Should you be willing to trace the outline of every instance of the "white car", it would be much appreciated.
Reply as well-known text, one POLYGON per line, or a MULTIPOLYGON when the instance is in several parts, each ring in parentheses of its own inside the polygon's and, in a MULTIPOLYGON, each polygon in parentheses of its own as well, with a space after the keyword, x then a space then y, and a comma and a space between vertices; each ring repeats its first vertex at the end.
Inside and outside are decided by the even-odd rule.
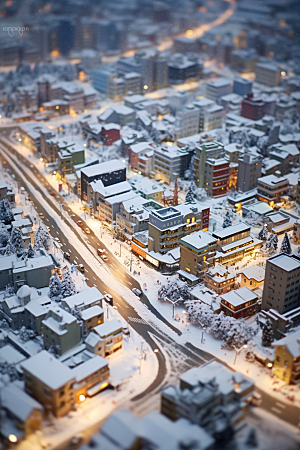
POLYGON ((141 297, 142 295, 142 291, 140 291, 140 290, 136 288, 132 288, 132 291, 136 296, 141 297))

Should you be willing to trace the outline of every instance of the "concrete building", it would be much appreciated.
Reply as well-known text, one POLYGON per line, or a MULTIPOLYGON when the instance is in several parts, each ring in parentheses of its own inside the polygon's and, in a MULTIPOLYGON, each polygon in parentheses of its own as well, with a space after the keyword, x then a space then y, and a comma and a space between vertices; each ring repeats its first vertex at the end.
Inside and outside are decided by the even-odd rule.
POLYGON ((207 159, 211 160, 214 158, 216 159, 224 156, 224 146, 217 142, 213 141, 211 142, 207 142, 203 144, 197 145, 195 149, 194 167, 195 173, 195 181, 198 187, 205 188, 205 164, 207 159))
POLYGON ((238 164, 238 170, 237 189, 242 192, 247 192, 257 187, 257 181, 261 176, 262 162, 262 158, 252 154, 245 150, 243 157, 239 159, 238 164))
POLYGON ((128 179, 128 181, 134 190, 143 197, 148 200, 154 200, 159 203, 162 203, 162 196, 164 192, 164 187, 160 184, 139 174, 137 174, 128 179))
POLYGON ((61 300, 61 305, 67 312, 71 313, 75 309, 82 311, 90 308, 94 306, 98 306, 102 308, 102 304, 103 296, 97 288, 93 286, 93 287, 85 289, 74 295, 65 298, 61 300))
POLYGON ((126 234, 131 235, 148 229, 149 219, 149 213, 153 210, 161 209, 163 206, 156 202, 152 200, 148 200, 143 197, 138 195, 138 196, 123 202, 120 206, 120 211, 116 215, 116 225, 118 229, 123 231, 126 234))
POLYGON ((177 112, 176 119, 176 124, 177 132, 176 134, 177 138, 181 138, 192 135, 198 133, 199 129, 200 112, 198 108, 191 104, 187 104, 183 109, 177 112))
POLYGON ((262 241, 259 240, 250 236, 251 226, 242 222, 241 223, 219 230, 213 232, 212 235, 218 240, 215 258, 215 263, 219 262, 224 265, 235 263, 246 257, 249 257, 258 250, 261 246, 262 241))
POLYGON ((104 352, 104 356, 110 355, 122 348, 123 333, 123 329, 120 322, 115 319, 106 322, 101 324, 93 328, 93 332, 100 338, 103 348, 104 352))
POLYGON ((262 119, 262 118, 265 114, 265 103, 262 98, 258 96, 254 96, 254 94, 252 93, 248 93, 246 97, 243 98, 241 105, 241 116, 256 121, 262 119))
POLYGON ((254 70, 255 64, 257 60, 257 54, 255 50, 248 50, 240 48, 240 49, 233 50, 231 53, 230 60, 230 64, 232 67, 240 72, 253 72, 254 70))
POLYGON ((47 413, 51 412, 56 417, 61 417, 67 414, 74 406, 75 401, 74 396, 74 389, 75 377, 70 369, 45 350, 43 350, 25 361, 21 366, 23 370, 25 390, 29 395, 37 400, 44 408, 47 413))
POLYGON ((266 202, 273 208, 275 204, 281 201, 281 197, 286 196, 288 192, 289 188, 289 182, 286 178, 282 177, 278 177, 274 175, 269 175, 262 177, 258 178, 257 183, 257 199, 266 202))
POLYGON ((216 263, 213 267, 211 267, 205 272, 204 277, 205 286, 209 289, 213 290, 219 295, 231 291, 234 287, 236 279, 235 275, 229 273, 225 267, 220 264, 216 263))
POLYGON ((236 319, 245 318, 253 315, 258 305, 258 295, 253 291, 246 287, 242 287, 236 290, 232 291, 225 294, 221 294, 221 300, 220 304, 221 310, 226 315, 236 318, 236 319))
POLYGON ((273 371, 274 375, 275 375, 286 383, 289 384, 298 384, 300 377, 300 349, 299 345, 300 335, 300 330, 294 332, 290 332, 287 336, 272 344, 273 347, 275 347, 275 353, 273 371))
POLYGON ((179 275, 193 284, 195 282, 203 279, 204 274, 213 263, 213 258, 215 254, 217 239, 212 236, 209 232, 198 231, 183 237, 179 240, 180 248, 180 266, 179 275))
POLYGON ((214 198, 220 197, 226 195, 228 191, 229 181, 229 171, 230 173, 229 165, 229 161, 223 158, 217 159, 206 159, 205 164, 204 187, 208 194, 210 196, 214 198))
POLYGON ((283 314, 295 309, 300 306, 300 291, 299 287, 300 277, 300 258, 295 255, 287 255, 282 253, 274 256, 268 259, 266 265, 265 280, 262 301, 262 310, 275 309, 278 313, 283 314))
POLYGON ((221 128, 222 126, 222 119, 224 111, 224 107, 216 104, 212 104, 212 105, 204 109, 204 108, 200 110, 199 123, 199 132, 208 131, 217 128, 221 128))
POLYGON ((199 79, 202 68, 202 63, 199 62, 196 54, 188 55, 180 53, 174 53, 171 57, 168 63, 168 80, 170 84, 183 84, 188 80, 190 81, 199 79))
POLYGON ((237 94, 243 97, 252 92, 252 82, 249 80, 245 79, 241 77, 236 77, 235 79, 234 77, 233 89, 233 93, 237 94))
POLYGON ((260 287, 261 288, 263 287, 265 276, 265 272, 264 268, 260 266, 255 265, 253 266, 247 267, 241 270, 240 273, 240 281, 241 287, 246 287, 252 290, 255 290, 260 287))
POLYGON ((58 306, 56 306, 49 309, 45 318, 42 322, 42 328, 44 347, 47 350, 52 347, 56 354, 62 355, 79 343, 81 339, 80 326, 77 320, 77 318, 58 306))
POLYGON ((255 71, 256 77, 255 81, 258 83, 264 84, 268 86, 273 87, 278 86, 280 83, 281 75, 280 70, 278 66, 272 63, 264 62, 257 62, 255 66, 255 71))
POLYGON ((206 97, 216 102, 223 96, 232 92, 232 85, 230 80, 225 78, 218 78, 216 79, 208 82, 206 88, 206 97))
POLYGON ((74 390, 74 394, 75 402, 80 402, 82 398, 91 397, 99 392, 103 389, 108 386, 108 379, 110 374, 109 367, 107 360, 97 354, 93 357, 88 359, 82 363, 78 365, 71 370, 72 375, 75 377, 74 390))
POLYGON ((7 198, 10 203, 12 207, 15 206, 15 195, 12 186, 5 181, 4 180, 0 180, 0 201, 4 199, 5 198, 7 198))
POLYGON ((154 153, 153 151, 153 147, 151 143, 145 142, 142 142, 131 145, 130 148, 129 160, 130 162, 131 168, 136 170, 147 176, 153 169, 153 157, 154 153))
POLYGON ((175 144, 170 143, 170 145, 166 144, 154 149, 154 170, 156 173, 156 178, 168 183, 172 183, 178 178, 184 178, 184 173, 189 167, 190 162, 192 155, 190 152, 185 149, 177 147, 175 144))

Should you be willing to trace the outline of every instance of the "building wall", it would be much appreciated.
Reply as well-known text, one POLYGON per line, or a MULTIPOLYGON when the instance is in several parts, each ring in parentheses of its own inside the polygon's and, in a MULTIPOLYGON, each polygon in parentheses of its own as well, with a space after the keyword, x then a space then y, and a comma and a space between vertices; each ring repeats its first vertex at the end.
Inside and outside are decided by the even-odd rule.
POLYGON ((290 384, 291 380, 292 373, 293 359, 292 355, 289 352, 284 346, 276 346, 275 353, 273 371, 274 375, 283 380, 285 383, 290 384))

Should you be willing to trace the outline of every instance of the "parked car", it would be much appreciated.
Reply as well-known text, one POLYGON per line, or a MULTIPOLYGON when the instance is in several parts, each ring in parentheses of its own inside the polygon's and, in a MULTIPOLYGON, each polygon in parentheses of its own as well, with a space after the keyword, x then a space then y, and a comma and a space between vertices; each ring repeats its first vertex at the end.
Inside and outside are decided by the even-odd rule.
POLYGON ((129 331, 128 327, 123 327, 123 334, 128 335, 130 335, 130 331, 129 331))
POLYGON ((85 269, 83 265, 83 264, 79 264, 77 267, 78 270, 82 273, 86 272, 85 271, 85 269))
POLYGON ((70 254, 68 252, 64 252, 64 258, 68 260, 70 260, 70 254))
POLYGON ((77 225, 81 227, 83 226, 83 223, 80 219, 78 222, 77 220, 77 225))
POLYGON ((90 234, 90 229, 87 227, 85 227, 84 230, 86 234, 90 234))
POLYGON ((44 219, 45 218, 43 213, 39 213, 39 217, 42 219, 44 219))
POLYGON ((113 306, 113 297, 109 294, 105 294, 104 296, 104 300, 112 306, 113 306))
POLYGON ((101 259, 105 262, 108 262, 108 257, 105 255, 101 255, 101 259))
POLYGON ((105 252, 105 250, 103 249, 97 249, 97 252, 99 256, 102 256, 105 252))
POLYGON ((142 291, 140 291, 140 290, 136 288, 132 288, 132 292, 137 296, 141 297, 142 295, 142 291))
POLYGON ((55 196, 55 192, 53 191, 51 191, 50 194, 51 196, 55 196))

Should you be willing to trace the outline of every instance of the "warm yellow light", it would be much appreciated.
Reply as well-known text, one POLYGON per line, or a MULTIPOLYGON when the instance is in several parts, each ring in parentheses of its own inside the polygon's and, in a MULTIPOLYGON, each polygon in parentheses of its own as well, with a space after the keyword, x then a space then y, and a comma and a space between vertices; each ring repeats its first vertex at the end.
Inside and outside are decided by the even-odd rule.
POLYGON ((141 175, 143 173, 140 171, 137 173, 141 175))
POLYGON ((58 50, 54 50, 49 54, 53 57, 59 57, 60 55, 60 54, 58 50))
POLYGON ((40 158, 40 161, 43 162, 43 158, 40 158))
POLYGON ((173 144, 173 143, 168 141, 167 144, 168 146, 172 146, 173 144))
POLYGON ((193 30, 187 30, 186 34, 189 36, 193 35, 194 31, 193 33, 193 30))
POLYGON ((286 72, 284 71, 282 71, 281 74, 282 76, 286 76, 286 72))
POLYGON ((269 368, 272 368, 273 364, 271 362, 267 364, 268 369, 269 368))
POLYGON ((80 396, 79 394, 79 398, 80 402, 83 402, 85 399, 85 395, 81 394, 80 396))
POLYGON ((10 434, 8 438, 10 442, 15 443, 17 442, 17 438, 14 434, 10 434))
POLYGON ((59 106, 56 106, 56 109, 59 109, 59 106))
POLYGON ((147 90, 148 89, 148 85, 144 85, 144 89, 147 90))
POLYGON ((270 57, 273 57, 274 56, 274 52, 272 51, 270 51, 269 54, 270 57))

